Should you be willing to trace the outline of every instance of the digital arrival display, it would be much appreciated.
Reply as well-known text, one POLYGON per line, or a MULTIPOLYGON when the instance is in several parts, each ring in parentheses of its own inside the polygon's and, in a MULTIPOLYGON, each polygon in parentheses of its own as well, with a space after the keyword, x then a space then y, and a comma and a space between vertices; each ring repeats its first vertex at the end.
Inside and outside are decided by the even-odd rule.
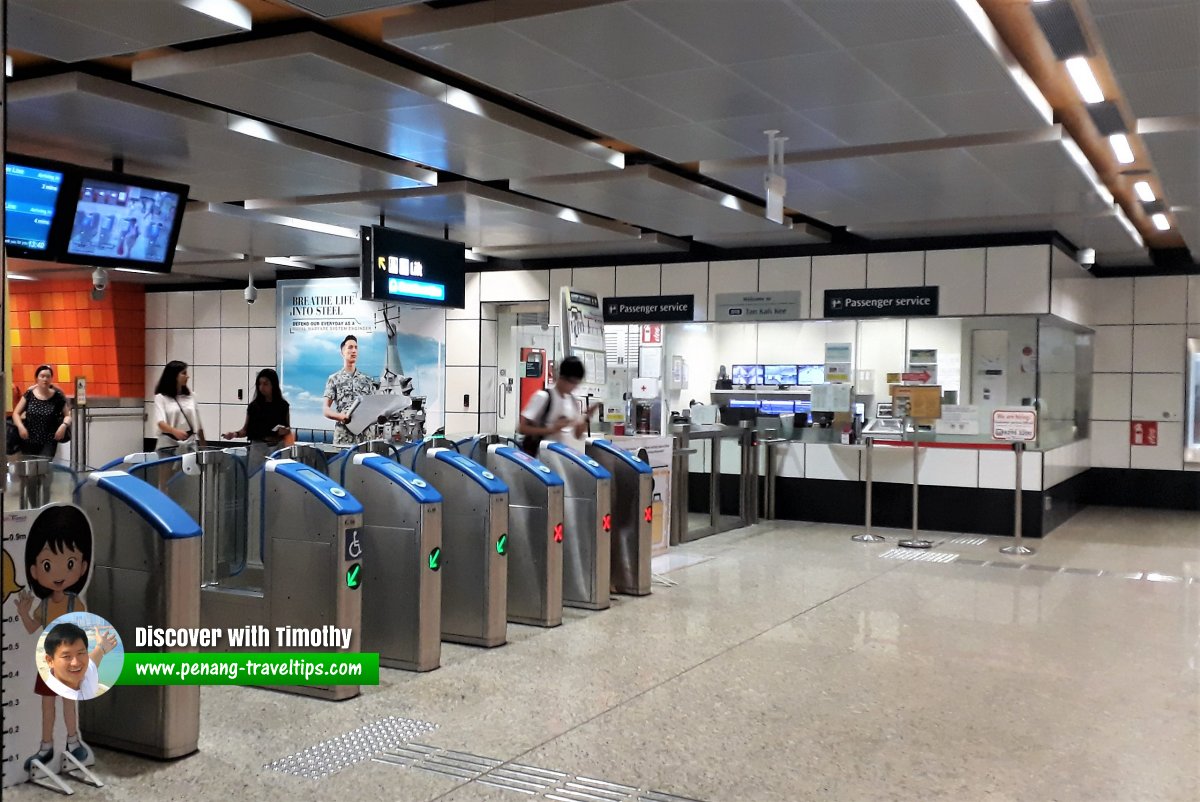
POLYGON ((59 194, 64 178, 63 172, 8 163, 6 167, 5 206, 5 244, 33 251, 46 251, 59 194))

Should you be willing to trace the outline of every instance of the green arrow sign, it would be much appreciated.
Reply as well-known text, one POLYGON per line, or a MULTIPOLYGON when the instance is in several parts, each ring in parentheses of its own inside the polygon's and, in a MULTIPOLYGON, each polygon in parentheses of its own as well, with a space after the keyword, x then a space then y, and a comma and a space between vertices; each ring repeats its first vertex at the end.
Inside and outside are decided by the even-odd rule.
POLYGON ((348 568, 346 575, 346 584, 349 589, 358 589, 361 584, 361 563, 355 563, 348 568))
POLYGON ((499 555, 504 556, 507 550, 507 544, 508 534, 502 534, 498 539, 496 543, 496 550, 499 555))
POLYGON ((436 547, 430 552, 428 559, 428 565, 429 569, 436 572, 440 569, 440 564, 441 552, 440 548, 436 547))

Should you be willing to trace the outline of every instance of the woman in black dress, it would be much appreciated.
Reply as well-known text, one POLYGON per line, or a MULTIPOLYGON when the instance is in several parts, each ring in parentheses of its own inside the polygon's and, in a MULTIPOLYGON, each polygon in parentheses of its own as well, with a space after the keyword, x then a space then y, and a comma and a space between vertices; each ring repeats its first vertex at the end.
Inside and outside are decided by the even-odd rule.
POLYGON ((281 447, 290 434, 290 405, 282 396, 278 375, 275 370, 267 368, 257 374, 255 396, 248 405, 244 425, 239 431, 223 433, 224 438, 228 440, 245 437, 250 441, 249 454, 251 471, 261 463, 269 453, 281 447))
MULTIPOLYGON (((58 446, 66 436, 71 422, 69 402, 63 392, 53 384, 53 369, 48 365, 39 365, 35 373, 36 383, 25 391, 13 410, 12 419, 20 438, 20 451, 25 458, 53 459, 58 446)), ((50 474, 40 477, 29 477, 22 486, 22 503, 26 506, 36 506, 48 500, 41 492, 51 480, 50 474)))

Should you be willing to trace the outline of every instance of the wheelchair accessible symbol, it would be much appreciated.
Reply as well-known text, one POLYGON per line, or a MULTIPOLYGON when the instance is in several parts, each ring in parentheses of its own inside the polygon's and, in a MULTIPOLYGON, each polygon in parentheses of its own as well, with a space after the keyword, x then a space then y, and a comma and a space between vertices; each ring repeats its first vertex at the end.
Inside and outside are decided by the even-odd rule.
POLYGON ((345 559, 348 561, 361 559, 363 555, 363 550, 360 538, 360 533, 358 529, 346 530, 345 555, 345 559))

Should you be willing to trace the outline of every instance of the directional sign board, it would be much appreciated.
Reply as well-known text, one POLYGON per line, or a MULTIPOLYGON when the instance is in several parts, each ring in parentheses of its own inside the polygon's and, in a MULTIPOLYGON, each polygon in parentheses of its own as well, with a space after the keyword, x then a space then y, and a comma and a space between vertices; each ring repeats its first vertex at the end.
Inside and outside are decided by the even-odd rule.
POLYGON ((1002 441, 1034 441, 1037 436, 1037 413, 1035 408, 1011 408, 994 410, 992 416, 992 439, 1002 441))

